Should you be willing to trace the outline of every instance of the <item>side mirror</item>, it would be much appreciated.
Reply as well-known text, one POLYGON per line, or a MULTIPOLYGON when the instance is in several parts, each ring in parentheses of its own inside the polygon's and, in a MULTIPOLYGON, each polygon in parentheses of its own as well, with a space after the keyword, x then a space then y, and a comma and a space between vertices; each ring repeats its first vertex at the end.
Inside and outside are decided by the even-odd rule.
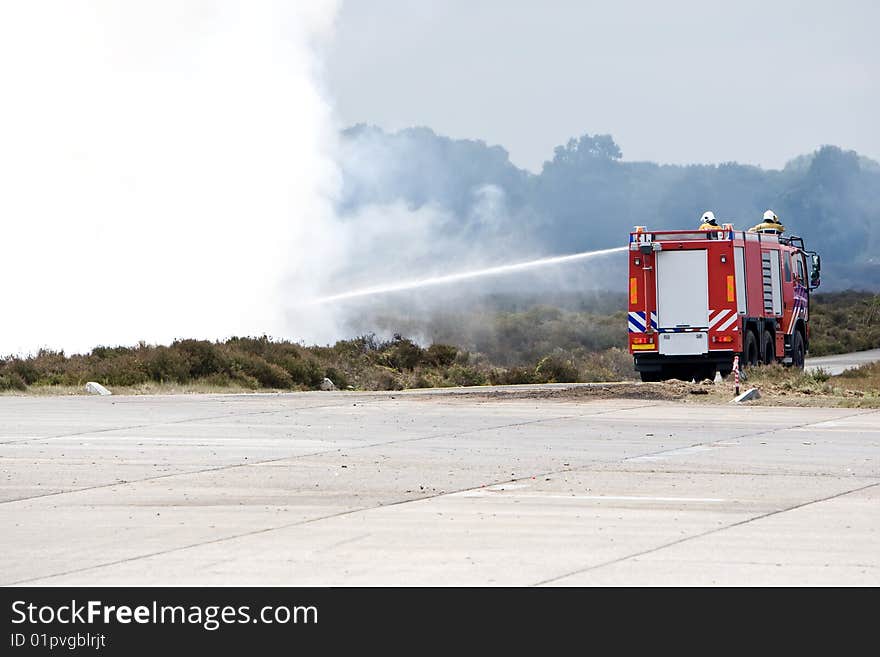
POLYGON ((811 289, 819 288, 820 282, 821 260, 819 254, 813 254, 812 257, 812 268, 810 280, 810 285, 811 289))

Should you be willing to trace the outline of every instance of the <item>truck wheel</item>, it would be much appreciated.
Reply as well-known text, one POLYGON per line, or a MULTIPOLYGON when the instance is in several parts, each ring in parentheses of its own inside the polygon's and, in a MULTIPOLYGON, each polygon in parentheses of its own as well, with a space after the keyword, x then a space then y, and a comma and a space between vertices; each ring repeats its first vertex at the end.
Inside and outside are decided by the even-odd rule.
POLYGON ((744 347, 743 351, 744 365, 749 366, 753 366, 757 365, 759 358, 759 353, 757 339, 754 331, 748 330, 745 335, 744 347))
POLYGON ((658 382, 664 380, 663 373, 662 371, 640 371, 641 382, 658 382))
POLYGON ((805 350, 805 346, 802 334, 798 331, 795 332, 792 339, 792 366, 798 369, 804 370, 805 350))
POLYGON ((768 331, 764 331, 762 340, 763 346, 762 351, 764 364, 768 365, 774 363, 776 359, 775 354, 775 346, 772 334, 768 331))

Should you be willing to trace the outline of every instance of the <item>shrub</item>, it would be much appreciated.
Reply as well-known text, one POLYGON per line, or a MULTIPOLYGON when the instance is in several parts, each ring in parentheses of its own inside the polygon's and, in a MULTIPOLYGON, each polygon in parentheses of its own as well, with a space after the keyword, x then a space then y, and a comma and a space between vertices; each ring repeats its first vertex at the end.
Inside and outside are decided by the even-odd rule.
POLYGON ((372 351, 378 351, 381 346, 374 333, 360 336, 351 340, 340 340, 331 348, 340 355, 347 355, 366 354, 372 351))
POLYGON ((400 390, 404 387, 391 372, 386 371, 382 371, 373 379, 370 388, 376 390, 400 390))
POLYGON ((202 380, 205 384, 219 386, 227 386, 233 383, 237 383, 243 387, 256 390, 260 388, 260 383, 253 377, 240 370, 236 370, 228 374, 217 374, 209 376, 202 380))
POLYGON ((99 360, 90 366, 89 377, 106 386, 132 386, 141 384, 150 379, 145 367, 135 355, 130 352, 122 355, 116 355, 99 360))
POLYGON ((423 352, 422 348, 411 340, 399 336, 395 336, 395 340, 387 347, 385 354, 387 364, 400 371, 407 370, 413 370, 422 360, 423 356, 423 352))
POLYGON ((91 350, 91 356, 98 359, 113 358, 111 357, 126 355, 131 353, 132 349, 128 347, 120 347, 98 346, 91 350))
POLYGON ((185 356, 179 351, 162 346, 156 348, 145 357, 145 367, 150 379, 158 382, 171 381, 182 383, 187 382, 190 377, 190 365, 185 356))
POLYGON ((39 377, 39 370, 31 360, 24 360, 17 358, 13 358, 6 366, 6 370, 11 373, 16 375, 16 377, 28 385, 32 384, 38 381, 39 377))
POLYGON ((276 364, 270 363, 263 358, 252 353, 240 352, 233 355, 230 359, 230 368, 232 372, 241 372, 254 379, 263 387, 272 388, 288 389, 294 387, 294 380, 288 372, 276 364))
POLYGON ((535 377, 540 382, 566 383, 578 381, 578 371, 572 362, 555 355, 547 356, 540 360, 535 369, 535 377))
POLYGON ((533 368, 519 367, 514 367, 506 369, 496 369, 491 372, 490 377, 490 382, 494 384, 501 385, 527 384, 535 382, 535 373, 533 368))
POLYGON ((0 374, 0 391, 9 390, 13 390, 26 391, 27 386, 24 380, 17 373, 8 371, 0 374))
POLYGON ((78 380, 71 381, 71 373, 73 369, 84 379, 88 365, 84 357, 76 357, 66 358, 64 352, 41 349, 36 356, 27 359, 38 372, 38 379, 33 383, 42 384, 60 384, 77 383, 78 380))
POLYGON ((415 388, 427 388, 432 387, 430 380, 420 371, 415 377, 412 382, 410 387, 415 388))
POLYGON ((227 369, 228 363, 217 344, 206 341, 189 339, 174 342, 171 347, 183 355, 188 364, 189 376, 194 379, 206 377, 213 374, 220 373, 227 369))
POLYGON ((475 368, 456 364, 450 367, 447 374, 448 379, 457 386, 474 386, 486 384, 486 376, 475 368))
POLYGON ((310 388, 315 389, 319 387, 324 377, 324 371, 321 367, 318 362, 311 358, 309 359, 291 360, 286 363, 286 370, 289 374, 293 382, 310 388))
POLYGON ((348 379, 344 372, 334 367, 328 367, 325 371, 325 376, 331 380, 338 389, 346 389, 350 384, 348 379))
POLYGON ((424 363, 437 367, 446 367, 454 363, 458 352, 457 348, 450 345, 434 343, 425 351, 424 358, 424 363))
POLYGON ((809 376, 811 376, 815 381, 820 382, 825 382, 830 378, 831 374, 828 370, 818 367, 810 372, 809 376))

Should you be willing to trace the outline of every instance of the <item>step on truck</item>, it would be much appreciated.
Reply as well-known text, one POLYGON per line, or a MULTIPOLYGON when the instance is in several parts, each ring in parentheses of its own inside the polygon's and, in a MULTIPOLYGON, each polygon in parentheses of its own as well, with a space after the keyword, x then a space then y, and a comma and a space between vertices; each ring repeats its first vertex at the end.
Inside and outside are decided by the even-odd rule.
POLYGON ((629 348, 642 381, 657 381, 675 378, 686 380, 712 378, 718 370, 725 376, 732 371, 735 355, 743 367, 777 362, 802 369, 809 344, 810 291, 820 285, 820 259, 817 253, 806 250, 801 237, 734 230, 730 223, 716 230, 689 230, 650 231, 638 225, 629 236, 629 348))

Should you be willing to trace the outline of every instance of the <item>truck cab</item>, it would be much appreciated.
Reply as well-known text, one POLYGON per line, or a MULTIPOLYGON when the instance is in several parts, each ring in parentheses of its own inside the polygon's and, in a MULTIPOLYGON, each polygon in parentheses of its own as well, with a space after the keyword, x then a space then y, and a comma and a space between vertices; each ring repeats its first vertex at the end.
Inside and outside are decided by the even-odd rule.
POLYGON ((734 357, 738 355, 743 366, 777 362, 802 368, 809 345, 809 292, 819 286, 820 260, 816 253, 805 250, 802 238, 736 230, 728 223, 718 230, 652 231, 638 225, 630 234, 629 261, 629 345, 636 369, 644 381, 712 378, 718 370, 724 375, 732 372, 734 357))

